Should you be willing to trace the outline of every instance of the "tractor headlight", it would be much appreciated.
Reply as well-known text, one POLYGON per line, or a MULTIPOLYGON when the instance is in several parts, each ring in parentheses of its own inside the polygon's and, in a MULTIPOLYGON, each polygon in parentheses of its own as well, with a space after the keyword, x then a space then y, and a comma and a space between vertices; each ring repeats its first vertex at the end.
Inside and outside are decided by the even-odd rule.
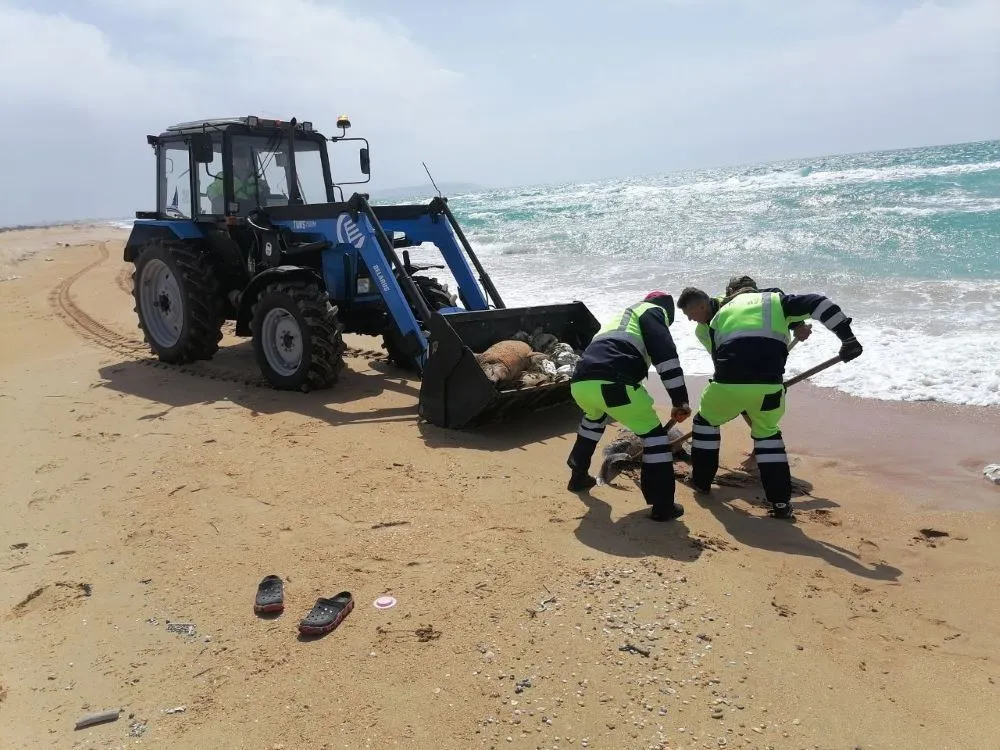
POLYGON ((357 281, 357 290, 358 294, 368 294, 370 291, 370 278, 359 278, 357 281))

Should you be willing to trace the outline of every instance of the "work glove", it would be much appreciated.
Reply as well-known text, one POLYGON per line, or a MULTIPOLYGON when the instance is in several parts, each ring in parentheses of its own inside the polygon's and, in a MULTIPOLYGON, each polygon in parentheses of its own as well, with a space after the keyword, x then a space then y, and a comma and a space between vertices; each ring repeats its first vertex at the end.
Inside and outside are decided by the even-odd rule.
POLYGON ((671 419, 678 423, 682 422, 689 418, 691 414, 691 409, 686 403, 678 407, 673 407, 671 411, 671 419))
POLYGON ((799 323, 792 328, 793 337, 798 341, 804 341, 809 338, 812 332, 812 327, 806 323, 799 323))
POLYGON ((843 362, 848 362, 856 358, 862 354, 863 348, 854 336, 844 340, 839 351, 839 355, 843 362))

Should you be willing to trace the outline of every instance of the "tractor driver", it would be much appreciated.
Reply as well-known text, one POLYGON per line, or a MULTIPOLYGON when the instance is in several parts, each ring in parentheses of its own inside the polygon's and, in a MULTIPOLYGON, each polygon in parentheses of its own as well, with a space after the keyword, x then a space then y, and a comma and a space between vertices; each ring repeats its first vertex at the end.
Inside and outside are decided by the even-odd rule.
MULTIPOLYGON (((261 205, 270 193, 265 179, 258 180, 255 168, 253 152, 249 146, 244 144, 234 144, 232 151, 233 169, 233 187, 235 201, 250 201, 255 205, 261 205)), ((223 206, 223 183, 224 171, 220 171, 209 185, 206 191, 207 196, 212 202, 212 212, 218 214, 224 213, 223 206)))

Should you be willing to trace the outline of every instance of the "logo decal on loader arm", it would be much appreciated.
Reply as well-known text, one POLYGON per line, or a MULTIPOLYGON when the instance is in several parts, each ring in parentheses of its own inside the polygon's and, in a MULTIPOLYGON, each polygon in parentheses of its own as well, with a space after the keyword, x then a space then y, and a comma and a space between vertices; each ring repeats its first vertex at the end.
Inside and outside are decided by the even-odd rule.
POLYGON ((364 243, 364 237, 360 229, 347 213, 343 213, 338 218, 336 228, 337 239, 339 243, 353 245, 356 249, 360 249, 364 243))

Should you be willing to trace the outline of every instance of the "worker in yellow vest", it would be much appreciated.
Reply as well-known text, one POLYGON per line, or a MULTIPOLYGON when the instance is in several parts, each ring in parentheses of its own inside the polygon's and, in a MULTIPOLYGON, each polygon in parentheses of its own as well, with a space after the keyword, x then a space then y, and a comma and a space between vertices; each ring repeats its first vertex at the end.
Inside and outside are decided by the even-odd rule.
MULTIPOLYGON (((748 276, 744 275, 731 277, 724 294, 712 298, 712 307, 713 315, 727 301, 738 294, 748 292, 783 292, 778 288, 759 289, 755 280, 748 276)), ((797 342, 805 341, 811 334, 812 328, 808 323, 804 322, 809 316, 788 317, 789 325, 789 331, 797 342)), ((696 337, 706 350, 711 354, 708 323, 697 323, 695 330, 696 337)), ((756 469, 756 463, 752 451, 741 463, 741 467, 744 471, 751 472, 756 469)), ((745 412, 742 416, 745 422, 750 426, 750 418, 745 412)))
POLYGON ((683 515, 684 508, 675 502, 675 482, 668 433, 655 410, 653 399, 642 383, 654 367, 673 404, 671 417, 680 423, 691 415, 685 380, 674 342, 669 330, 675 314, 673 297, 657 290, 612 318, 595 335, 577 364, 571 380, 571 395, 583 412, 574 446, 567 462, 572 474, 567 489, 577 492, 592 488, 597 482, 589 473, 591 459, 608 423, 615 420, 640 437, 643 445, 640 485, 646 503, 652 506, 650 516, 655 521, 668 521, 683 515))
POLYGON ((790 468, 779 424, 785 410, 784 370, 788 354, 789 322, 809 318, 820 321, 842 341, 840 356, 845 363, 861 355, 863 349, 851 330, 851 321, 836 303, 820 294, 789 295, 779 292, 746 292, 738 294, 719 306, 702 290, 688 286, 682 292, 676 304, 690 320, 707 326, 708 346, 714 365, 714 374, 702 394, 698 411, 693 420, 691 484, 700 492, 708 492, 718 469, 722 425, 744 413, 748 416, 761 480, 773 517, 792 518, 790 468))
MULTIPOLYGON (((255 167, 256 163, 252 150, 247 145, 233 145, 233 189, 235 201, 241 202, 241 214, 250 208, 265 204, 270 192, 263 173, 259 174, 255 167)), ((206 189, 206 196, 212 201, 213 213, 224 214, 223 183, 224 171, 219 171, 206 189)))

